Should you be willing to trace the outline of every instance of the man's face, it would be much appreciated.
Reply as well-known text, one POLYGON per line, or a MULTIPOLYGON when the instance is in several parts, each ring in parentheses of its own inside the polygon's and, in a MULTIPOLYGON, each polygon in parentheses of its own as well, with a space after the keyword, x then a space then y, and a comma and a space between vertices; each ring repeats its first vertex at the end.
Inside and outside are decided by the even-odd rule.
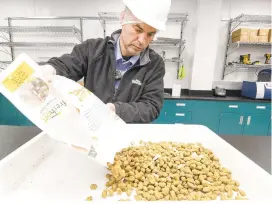
POLYGON ((144 23, 137 23, 135 24, 126 24, 122 26, 121 39, 120 37, 121 43, 121 47, 122 55, 125 56, 132 56, 139 55, 152 41, 156 33, 156 29, 144 23))

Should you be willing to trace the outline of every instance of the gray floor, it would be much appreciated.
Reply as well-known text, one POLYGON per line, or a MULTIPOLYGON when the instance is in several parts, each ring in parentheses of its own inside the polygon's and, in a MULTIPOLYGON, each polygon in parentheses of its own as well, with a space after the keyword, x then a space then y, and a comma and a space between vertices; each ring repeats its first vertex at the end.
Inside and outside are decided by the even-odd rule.
MULTIPOLYGON (((263 137, 257 136, 259 137, 247 136, 222 136, 222 138, 233 146, 252 160, 261 167, 271 174, 271 137, 263 137)), ((4 126, 0 126, 0 160, 13 151, 19 147, 39 133, 41 132, 39 128, 33 127, 18 127, 4 126)))
POLYGON ((261 167, 271 174, 272 174, 271 169, 271 137, 269 136, 221 136, 222 138, 249 158, 261 167))
POLYGON ((0 126, 0 160, 22 145, 41 132, 41 130, 36 127, 27 127, 7 126, 0 126))

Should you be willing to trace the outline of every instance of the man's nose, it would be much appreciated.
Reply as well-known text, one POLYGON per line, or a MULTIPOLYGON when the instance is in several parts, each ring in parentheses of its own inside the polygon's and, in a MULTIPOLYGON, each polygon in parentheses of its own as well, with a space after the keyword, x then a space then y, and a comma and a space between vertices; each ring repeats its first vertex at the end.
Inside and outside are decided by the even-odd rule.
POLYGON ((145 45, 147 40, 147 37, 145 33, 143 33, 139 35, 138 40, 141 45, 145 45))

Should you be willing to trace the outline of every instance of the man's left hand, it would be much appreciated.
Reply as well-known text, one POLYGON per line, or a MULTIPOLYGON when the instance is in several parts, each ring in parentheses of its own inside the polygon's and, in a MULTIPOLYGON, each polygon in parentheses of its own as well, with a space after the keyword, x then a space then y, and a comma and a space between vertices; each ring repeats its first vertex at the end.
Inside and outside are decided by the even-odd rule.
POLYGON ((106 106, 111 110, 114 112, 115 112, 115 105, 111 103, 107 103, 106 106))

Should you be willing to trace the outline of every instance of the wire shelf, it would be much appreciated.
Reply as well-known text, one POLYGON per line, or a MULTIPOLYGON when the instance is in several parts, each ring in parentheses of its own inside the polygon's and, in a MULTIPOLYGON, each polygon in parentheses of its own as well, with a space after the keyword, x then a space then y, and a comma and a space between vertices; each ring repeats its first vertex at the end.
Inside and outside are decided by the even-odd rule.
POLYGON ((0 42, 0 46, 17 47, 73 47, 78 44, 76 43, 59 42, 52 42, 46 43, 38 42, 34 43, 36 42, 0 42))
POLYGON ((235 18, 231 19, 232 24, 234 22, 245 22, 252 23, 267 24, 271 24, 271 15, 248 15, 242 14, 240 15, 235 18))
POLYGON ((226 67, 231 68, 242 68, 246 69, 255 68, 271 68, 271 64, 257 64, 253 65, 241 64, 236 63, 234 64, 229 65, 226 67))
POLYGON ((36 17, 8 17, 4 19, 7 20, 78 20, 82 19, 87 20, 99 20, 99 17, 93 16, 40 16, 36 17))
POLYGON ((180 39, 168 38, 160 37, 159 36, 156 40, 152 41, 151 45, 166 46, 177 46, 181 45, 181 46, 185 44, 186 41, 184 40, 180 41, 180 39))
POLYGON ((178 63, 179 62, 183 62, 184 60, 183 59, 173 58, 164 58, 164 60, 163 58, 164 62, 174 62, 178 63))
POLYGON ((79 29, 74 26, 14 26, 10 27, 6 26, 1 26, 0 28, 0 32, 14 32, 18 33, 27 32, 46 32, 63 33, 70 33, 74 34, 77 33, 81 33, 79 29))
POLYGON ((234 42, 236 43, 232 43, 231 46, 239 47, 242 46, 251 46, 266 47, 271 47, 272 45, 272 43, 270 42, 234 42))
MULTIPOLYGON (((120 21, 120 13, 114 12, 99 12, 98 14, 101 19, 101 20, 108 21, 120 21)), ((167 22, 182 22, 188 20, 188 14, 186 13, 170 13, 168 16, 168 18, 167 22)))
MULTIPOLYGON (((0 61, 0 64, 4 64, 8 66, 8 65, 12 63, 12 61, 0 61)), ((47 61, 37 61, 36 63, 40 65, 43 65, 47 63, 47 61)))
POLYGON ((183 22, 188 20, 188 14, 186 13, 170 13, 168 16, 168 22, 183 22))

